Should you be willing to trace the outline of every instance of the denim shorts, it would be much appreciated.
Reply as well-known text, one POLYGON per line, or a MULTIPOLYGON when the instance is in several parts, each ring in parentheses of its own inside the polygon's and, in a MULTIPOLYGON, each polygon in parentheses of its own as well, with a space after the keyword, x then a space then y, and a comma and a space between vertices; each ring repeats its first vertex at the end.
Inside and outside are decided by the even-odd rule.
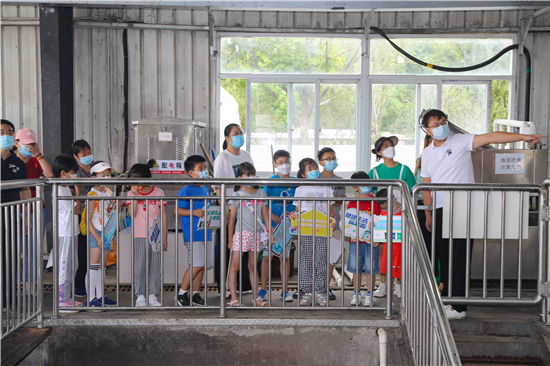
MULTIPOLYGON (((359 272, 365 272, 366 274, 370 274, 370 262, 371 247, 370 243, 360 243, 359 248, 359 272)), ((354 273, 356 272, 356 243, 349 242, 349 255, 347 267, 347 271, 354 273)), ((379 264, 379 252, 378 247, 374 247, 372 252, 373 256, 373 269, 372 273, 376 274, 380 273, 379 264)))
MULTIPOLYGON (((90 234, 89 236, 90 240, 90 248, 99 248, 95 239, 93 235, 90 234)), ((113 246, 113 242, 112 240, 106 245, 104 245, 104 249, 108 251, 112 250, 113 246)), ((102 236, 102 232, 98 230, 96 230, 97 233, 100 238, 102 236)))

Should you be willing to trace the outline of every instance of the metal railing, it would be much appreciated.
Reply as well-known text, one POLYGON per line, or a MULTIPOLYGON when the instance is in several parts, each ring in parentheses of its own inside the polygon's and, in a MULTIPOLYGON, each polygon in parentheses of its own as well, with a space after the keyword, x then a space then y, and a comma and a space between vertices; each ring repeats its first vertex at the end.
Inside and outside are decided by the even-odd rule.
POLYGON ((0 203, 0 218, 2 229, 0 240, 1 261, 0 266, 0 290, 2 294, 0 320, 0 335, 2 340, 19 328, 36 318, 38 327, 42 327, 43 323, 42 300, 42 241, 43 227, 42 223, 43 187, 44 183, 39 180, 31 180, 27 181, 12 181, 2 182, 1 190, 27 188, 34 187, 36 191, 36 197, 29 199, 0 203))
POLYGON ((414 212, 425 210, 431 212, 431 243, 426 243, 431 253, 431 267, 434 272, 439 259, 443 263, 448 262, 448 266, 441 265, 439 269, 444 287, 442 299, 445 304, 469 304, 488 305, 495 304, 536 305, 541 303, 544 297, 543 288, 547 280, 544 271, 547 253, 545 236, 547 223, 544 219, 548 200, 547 192, 537 185, 485 184, 466 185, 462 184, 419 184, 412 189, 412 197, 416 197, 419 192, 429 192, 436 203, 429 206, 419 205, 414 201, 414 212), (534 198, 539 204, 535 212, 538 229, 536 272, 537 287, 535 296, 529 297, 522 288, 523 273, 522 252, 528 233, 529 215, 526 216, 529 200, 534 198), (471 282, 471 264, 474 238, 481 247, 481 256, 474 259, 482 261, 482 287, 481 294, 472 293, 471 282), (491 294, 488 288, 488 275, 489 261, 494 258, 488 256, 488 242, 493 242, 498 248, 498 276, 499 288, 491 294), (505 260, 512 258, 512 254, 517 255, 517 259, 511 267, 517 268, 517 283, 515 295, 505 294, 505 260), (462 291, 462 280, 453 278, 456 269, 463 271, 464 291, 462 291), (517 251, 512 252, 510 241, 517 241, 517 251), (438 252, 447 246, 448 241, 448 256, 438 252), (453 289, 453 283, 460 284, 459 290, 453 289), (463 264, 455 258, 463 256, 463 264), (454 268, 457 263, 465 268, 454 268), (443 280, 448 274, 448 281, 443 280))
MULTIPOLYGON (((311 305, 299 309, 325 309, 385 310, 385 317, 390 320, 393 315, 392 267, 393 235, 393 215, 388 215, 385 235, 387 256, 386 273, 389 290, 383 304, 378 305, 372 300, 365 306, 346 306, 344 298, 345 286, 343 280, 340 284, 340 300, 329 301, 329 288, 331 273, 321 270, 323 279, 315 279, 316 265, 328 269, 331 263, 328 247, 336 243, 329 230, 318 236, 313 228, 317 226, 324 226, 326 230, 331 223, 330 214, 319 219, 317 210, 312 210, 311 224, 312 234, 307 238, 302 215, 308 213, 301 209, 303 203, 310 202, 313 208, 334 201, 341 203, 339 209, 341 220, 345 219, 347 203, 354 202, 358 210, 361 203, 370 205, 372 214, 375 202, 387 204, 387 212, 393 212, 393 193, 397 188, 402 192, 408 192, 405 182, 394 180, 369 180, 368 185, 387 189, 387 195, 383 197, 353 198, 297 197, 293 198, 271 197, 244 197, 227 195, 226 188, 234 185, 275 186, 364 186, 366 181, 352 180, 241 179, 204 179, 199 182, 206 185, 218 185, 221 189, 221 197, 201 196, 186 197, 176 196, 165 196, 161 197, 95 196, 78 197, 58 195, 58 186, 89 185, 127 186, 132 185, 180 185, 197 184, 197 179, 130 179, 120 178, 104 179, 96 178, 85 182, 81 179, 47 179, 41 180, 52 187, 53 212, 58 213, 61 201, 84 201, 91 208, 96 200, 103 210, 107 201, 113 201, 118 215, 124 205, 132 210, 143 201, 147 219, 152 202, 157 199, 161 207, 168 202, 190 201, 190 216, 193 217, 193 201, 204 202, 198 206, 208 207, 208 203, 217 200, 221 201, 220 234, 220 280, 218 284, 221 294, 219 303, 210 300, 207 295, 208 280, 206 271, 201 287, 206 301, 205 306, 194 306, 191 299, 189 308, 218 308, 220 318, 228 315, 224 293, 227 287, 226 247, 228 232, 228 219, 224 213, 227 204, 231 199, 239 202, 252 201, 253 212, 258 212, 259 200, 267 202, 269 218, 265 221, 271 222, 275 202, 282 202, 284 207, 283 218, 287 215, 287 203, 296 202, 298 209, 293 217, 299 224, 294 234, 299 258, 306 256, 302 251, 306 239, 311 241, 311 262, 298 266, 298 281, 296 286, 299 303, 302 298, 301 289, 303 285, 301 280, 310 276, 313 291, 316 281, 324 281, 321 292, 327 297, 327 306, 318 306, 313 298, 311 305)), ((416 217, 410 213, 415 211, 408 194, 402 194, 403 218, 402 239, 404 244, 402 317, 406 322, 417 365, 425 363, 459 365, 460 363, 450 328, 438 295, 434 277, 430 270, 429 260, 416 217)), ((86 307, 71 306, 69 310, 136 310, 133 293, 135 289, 134 277, 135 223, 129 233, 121 234, 121 220, 117 218, 115 231, 117 263, 116 267, 115 306, 107 306, 103 297, 99 307, 91 308, 89 300, 86 307), (125 256, 130 258, 131 287, 132 295, 130 300, 121 298, 121 271, 127 271, 120 262, 125 256), (130 241, 129 249, 121 250, 124 239, 130 241)), ((59 301, 55 293, 59 287, 59 257, 60 241, 58 229, 58 217, 56 213, 53 217, 53 318, 59 315, 59 301)), ((160 254, 160 306, 151 306, 146 296, 146 305, 138 309, 171 309, 177 307, 177 298, 167 299, 164 295, 166 257, 161 249, 160 254)), ((181 280, 178 264, 180 240, 177 234, 181 228, 177 210, 174 210, 176 239, 167 241, 175 245, 175 262, 174 289, 177 293, 181 280)), ((273 240, 269 236, 267 251, 269 266, 267 308, 273 308, 271 266, 273 240)), ((341 226, 342 232, 338 241, 342 258, 342 278, 346 261, 345 257, 345 222, 341 226)), ((374 239, 370 234, 370 291, 374 289, 373 265, 374 239)), ((238 296, 239 306, 234 309, 256 309, 261 308, 254 300, 251 306, 242 306, 242 291, 238 296)), ((252 287, 257 290, 258 263, 254 260, 252 287)), ((160 211, 160 233, 165 230, 165 216, 173 213, 160 211)), ((158 255, 145 250, 145 268, 158 255)), ((354 222, 356 238, 360 236, 360 216, 358 213, 354 222)), ((189 267, 194 268, 193 244, 189 248, 189 267)), ((149 294, 150 274, 145 271, 145 293, 149 294)), ((87 266, 90 267, 90 233, 87 237, 87 266)), ((207 265, 208 245, 212 245, 204 236, 205 265, 207 265)), ((283 219, 283 243, 287 242, 287 221, 283 219)), ((243 285, 242 277, 243 263, 239 261, 239 286, 243 285)), ((261 224, 256 220, 254 224, 254 239, 260 230, 261 224)), ((70 225, 74 242, 78 234, 73 221, 70 225)), ((294 306, 287 306, 284 301, 276 309, 298 309, 294 306)), ((76 255, 73 251, 68 260, 76 267, 76 255)), ((88 228, 93 224, 87 210, 86 223, 88 228)), ((355 255, 355 269, 360 268, 359 255, 355 255)), ((105 286, 105 275, 102 270, 102 296, 105 286)), ((103 245, 101 257, 101 268, 105 266, 103 245)), ((44 284, 41 272, 37 271, 39 284, 44 284)), ((194 289, 191 278, 189 294, 201 289, 194 289)), ((284 279, 281 284, 283 293, 288 289, 284 279)), ((286 261, 283 260, 283 277, 286 272, 286 261)), ((243 208, 238 214, 242 225, 243 208)), ((100 228, 103 234, 106 225, 103 221, 100 228)), ((71 220, 78 220, 75 216, 71 214, 71 220)), ((361 244, 356 243, 357 253, 361 244)), ((43 294, 39 285, 39 297, 43 294)), ((206 232, 207 224, 201 229, 206 232)), ((362 286, 356 283, 356 290, 362 286)), ((74 287, 70 293, 74 297, 74 287)), ((239 256, 243 249, 240 245, 239 256)))
MULTIPOLYGON (((403 231, 406 235, 403 240, 405 244, 402 248, 402 265, 403 269, 402 276, 403 289, 402 306, 402 318, 406 324, 414 360, 416 365, 462 365, 456 346, 450 325, 444 311, 435 277, 431 269, 431 264, 414 206, 409 195, 404 195, 403 203, 405 220, 403 231)), ((413 192, 412 197, 416 197, 413 192)))

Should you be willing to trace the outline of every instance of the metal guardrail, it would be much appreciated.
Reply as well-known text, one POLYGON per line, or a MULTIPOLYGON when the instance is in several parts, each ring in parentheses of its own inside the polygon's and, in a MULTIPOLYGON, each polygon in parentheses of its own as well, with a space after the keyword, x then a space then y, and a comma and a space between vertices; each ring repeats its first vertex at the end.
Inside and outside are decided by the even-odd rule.
POLYGON ((436 205, 424 206, 418 206, 416 201, 413 205, 414 212, 424 209, 431 211, 432 219, 431 244, 428 244, 431 249, 431 267, 434 271, 437 260, 436 237, 440 237, 435 226, 440 214, 447 213, 449 253, 448 262, 448 283, 443 285, 448 287, 448 296, 443 296, 443 302, 447 304, 468 304, 489 305, 493 304, 528 305, 536 305, 541 303, 544 297, 543 287, 547 280, 543 272, 546 261, 546 231, 547 223, 544 219, 548 200, 547 192, 537 185, 483 184, 468 185, 456 184, 419 184, 412 189, 412 196, 416 197, 419 192, 431 192, 434 203, 440 195, 446 195, 448 205, 436 210, 436 205), (539 236, 538 241, 537 276, 537 294, 531 298, 526 298, 522 290, 522 249, 524 229, 528 222, 524 214, 524 207, 528 203, 525 199, 525 195, 538 197, 539 204, 537 219, 539 236), (495 206, 500 209, 500 217, 496 220, 500 222, 499 243, 500 251, 499 266, 499 287, 498 296, 488 296, 488 260, 487 249, 490 225, 489 216, 495 206), (481 296, 474 296, 471 292, 470 279, 473 232, 473 211, 483 211, 482 222, 482 235, 475 238, 483 242, 483 251, 482 292, 481 296), (510 227, 517 228, 518 237, 517 282, 517 293, 516 297, 505 296, 504 289, 504 265, 506 249, 507 231, 510 227), (465 270, 465 291, 463 296, 455 296, 453 289, 453 259, 455 242, 466 239, 465 249, 466 253, 465 270), (465 238, 455 233, 455 226, 458 222, 454 216, 466 205, 466 227, 465 238), (512 222, 508 226, 506 221, 513 221, 509 217, 516 206, 507 209, 507 204, 511 207, 516 196, 519 202, 517 214, 517 222, 512 222), (458 191, 466 195, 466 202, 461 201, 458 206, 455 197, 458 191), (472 197, 474 192, 479 192, 483 197, 472 197))
MULTIPOLYGON (((460 361, 448 322, 445 315, 429 265, 429 260, 416 217, 409 214, 414 211, 409 194, 401 194, 404 213, 403 226, 403 283, 402 316, 406 323, 417 364, 438 364, 459 365, 460 361)), ((260 185, 293 186, 306 184, 310 186, 357 186, 366 185, 364 180, 329 180, 321 179, 304 181, 292 179, 202 179, 200 184, 221 186, 221 197, 190 197, 168 196, 160 198, 161 204, 168 201, 185 200, 208 200, 221 200, 223 208, 231 200, 246 200, 247 197, 227 197, 225 187, 235 185, 260 185)), ((387 212, 393 212, 393 189, 399 189, 402 193, 409 190, 404 182, 395 180, 370 180, 367 184, 388 189, 387 197, 377 198, 323 198, 319 197, 286 199, 279 197, 261 197, 261 200, 268 201, 271 221, 273 201, 283 201, 286 212, 286 203, 292 201, 312 201, 315 208, 317 202, 342 201, 340 209, 341 220, 344 220, 345 212, 344 208, 348 202, 370 202, 371 206, 377 201, 387 203, 387 212)), ((136 200, 143 200, 143 197, 112 196, 108 197, 58 197, 57 185, 83 185, 83 179, 42 179, 33 184, 51 184, 53 193, 53 212, 58 212, 59 202, 65 200, 99 201, 101 205, 106 200, 115 200, 117 209, 121 206, 121 201, 130 202, 130 208, 134 206, 136 200)), ((328 302, 332 305, 340 303, 339 306, 324 307, 316 306, 314 300, 311 305, 300 309, 344 309, 385 310, 386 318, 392 319, 393 290, 391 290, 392 278, 392 260, 388 259, 386 266, 387 284, 391 284, 383 306, 377 306, 372 302, 365 307, 353 306, 345 306, 343 296, 345 283, 341 283, 342 297, 340 301, 328 302)), ((130 179, 120 178, 104 179, 94 178, 93 184, 102 185, 176 185, 197 184, 197 179, 130 179)), ((58 287, 59 262, 58 257, 59 244, 57 215, 53 215, 53 240, 54 292, 58 287)), ((101 310, 136 310, 133 297, 129 306, 120 306, 119 295, 120 267, 117 263, 116 307, 107 307, 102 300, 101 310)), ((393 215, 388 215, 387 220, 387 257, 392 259, 393 215)), ((167 309, 176 307, 176 301, 164 298, 161 290, 160 307, 145 306, 139 309, 167 309)), ((191 301, 190 308, 219 308, 219 317, 227 317, 227 310, 223 292, 219 306, 193 306, 191 301)), ((227 217, 221 214, 220 241, 220 249, 225 245, 227 233, 227 217)), ((269 253, 268 305, 272 307, 271 290, 271 250, 269 253)), ((220 250, 221 273, 225 274, 227 270, 226 266, 225 250, 220 250)), ((53 295, 53 317, 57 317, 59 310, 57 296, 53 295)), ((31 186, 33 181, 18 182, 12 181, 6 187, 21 187, 21 183, 31 186)), ((226 289, 226 275, 220 275, 219 289, 226 289)), ((372 265, 373 235, 371 235, 371 291, 373 286, 372 265)), ((178 265, 176 260, 175 290, 179 289, 178 265)), ((300 226, 298 237, 298 258, 300 255, 302 235, 300 226)), ((343 233, 340 238, 340 251, 344 253, 345 239, 343 233)), ((243 306, 241 300, 238 309, 258 308, 255 303, 251 306, 243 306)), ((298 267, 298 293, 300 293, 300 278, 304 275, 298 267)), ((117 259, 129 253, 120 252, 120 245, 117 245, 117 259)), ((117 220, 117 241, 120 240, 120 220, 117 220)), ((164 258, 161 250, 161 277, 164 272, 164 258)), ((325 288, 328 289, 330 274, 327 270, 325 288)), ((176 258, 178 258, 178 235, 176 235, 176 258)), ((313 239, 313 256, 317 254, 315 247, 317 242, 313 239)), ((179 220, 175 211, 176 227, 179 230, 179 220)), ((312 273, 315 273, 315 261, 312 257, 312 273)), ((356 233, 359 233, 359 220, 356 220, 356 233)), ((256 262, 253 269, 254 275, 258 272, 256 262)), ((148 203, 152 199, 145 199, 148 217, 148 203)), ((164 230, 163 217, 161 217, 161 231, 164 230)), ((132 225, 132 241, 134 236, 135 225, 132 225)), ((191 268, 194 254, 190 253, 191 268)), ((88 249, 87 263, 89 267, 90 259, 88 249)), ((87 224, 90 225, 90 215, 87 215, 87 224)), ((148 294, 149 279, 147 277, 146 284, 148 294)), ((150 260, 147 250, 146 264, 150 260)), ((204 282, 205 292, 207 280, 205 275, 204 282)), ((253 201, 254 207, 258 206, 258 201, 253 201)), ((276 309, 286 308, 284 301, 282 306, 276 309)), ((326 264, 328 268, 329 259, 327 254, 326 264)), ((301 223, 301 211, 298 209, 299 217, 301 223)), ((134 281, 132 277, 132 292, 134 289, 134 281)), ((133 245, 130 253, 133 259, 133 245)), ((356 255, 356 269, 359 263, 356 255)), ((75 265, 75 255, 71 259, 75 265)), ((242 274, 238 282, 242 284, 242 274)), ((256 233, 259 226, 255 223, 256 233)), ((327 233, 327 242, 331 239, 327 233)), ((205 257, 208 252, 205 245, 205 257)), ((283 291, 286 290, 283 280, 283 291)), ((160 280, 164 285, 164 277, 160 280)), ((273 245, 270 238, 269 245, 273 245)))
POLYGON ((0 291, 3 295, 0 300, 2 311, 0 315, 0 338, 3 339, 35 318, 40 329, 43 325, 42 286, 42 235, 43 231, 42 218, 42 207, 43 187, 44 183, 39 180, 2 183, 1 189, 16 189, 26 187, 36 187, 36 198, 0 203, 0 218, 2 229, 0 240, 1 259, 0 264, 0 291))

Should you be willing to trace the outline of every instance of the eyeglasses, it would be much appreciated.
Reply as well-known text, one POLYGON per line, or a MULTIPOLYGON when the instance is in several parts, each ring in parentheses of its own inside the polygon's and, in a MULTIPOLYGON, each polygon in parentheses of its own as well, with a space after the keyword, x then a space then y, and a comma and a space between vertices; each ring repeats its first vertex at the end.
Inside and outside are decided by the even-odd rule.
POLYGON ((327 157, 329 158, 321 159, 321 161, 330 161, 328 162, 332 161, 336 161, 339 160, 335 157, 336 158, 327 157))
POLYGON ((5 135, 10 136, 14 136, 14 132, 10 130, 6 131, 2 130, 0 131, 0 135, 4 136, 5 135))
POLYGON ((447 120, 444 120, 440 122, 440 123, 432 125, 433 126, 428 127, 428 129, 432 130, 439 127, 443 125, 446 125, 447 124, 447 120))
POLYGON ((279 166, 282 165, 287 164, 291 164, 291 161, 289 160, 285 160, 287 161, 279 162, 275 162, 275 165, 279 166))

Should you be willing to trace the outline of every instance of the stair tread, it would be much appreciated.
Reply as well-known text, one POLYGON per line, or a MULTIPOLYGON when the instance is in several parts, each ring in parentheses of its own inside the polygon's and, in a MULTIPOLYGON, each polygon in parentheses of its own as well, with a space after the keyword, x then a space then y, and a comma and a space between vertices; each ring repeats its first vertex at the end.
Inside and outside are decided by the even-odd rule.
POLYGON ((454 334, 455 342, 511 342, 519 343, 517 342, 526 343, 537 343, 536 340, 528 336, 514 336, 492 335, 486 335, 454 334))

